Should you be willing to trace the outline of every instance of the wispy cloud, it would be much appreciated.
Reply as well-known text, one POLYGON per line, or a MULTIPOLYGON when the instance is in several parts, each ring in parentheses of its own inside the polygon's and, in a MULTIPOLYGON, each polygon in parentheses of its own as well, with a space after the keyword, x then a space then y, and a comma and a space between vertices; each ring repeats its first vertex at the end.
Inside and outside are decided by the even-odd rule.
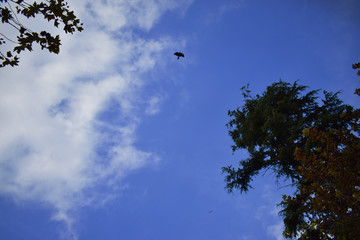
POLYGON ((150 30, 153 26, 160 18, 162 14, 166 11, 178 8, 184 12, 193 1, 194 0, 184 0, 180 1, 168 0, 129 0, 115 1, 113 0, 105 1, 89 0, 85 12, 91 14, 92 19, 96 24, 106 28, 109 30, 118 30, 124 27, 134 27, 146 30, 150 30))
MULTIPOLYGON (((92 204, 101 204, 95 188, 104 184, 110 189, 114 189, 122 178, 135 169, 157 160, 156 154, 142 151, 134 146, 136 138, 135 131, 142 118, 139 109, 143 108, 149 114, 157 113, 162 99, 157 96, 152 97, 149 106, 142 104, 140 93, 145 83, 142 76, 157 67, 162 55, 173 43, 170 38, 156 39, 138 37, 131 30, 135 27, 149 31, 165 11, 182 6, 187 7, 192 1, 139 0, 125 1, 112 0, 104 1, 75 1, 71 4, 85 23, 85 31, 80 34, 62 36, 61 55, 55 56, 38 51, 21 56, 20 68, 1 70, 0 89, 0 110, 2 115, 0 119, 0 194, 20 201, 35 200, 51 206, 55 209, 53 219, 63 221, 71 232, 73 221, 72 212, 76 208, 92 204)), ((111 198, 114 193, 110 192, 100 198, 111 198)))
POLYGON ((283 223, 281 222, 277 223, 279 224, 272 225, 267 228, 267 231, 269 235, 273 237, 277 240, 283 240, 284 238, 282 234, 283 230, 283 223))
POLYGON ((145 111, 146 114, 152 115, 157 114, 160 110, 160 105, 163 100, 162 97, 157 96, 153 96, 149 101, 149 104, 145 111))
POLYGON ((291 188, 277 188, 276 186, 268 184, 262 185, 262 192, 261 197, 267 204, 262 205, 256 210, 255 218, 261 221, 268 235, 277 240, 281 240, 284 239, 282 233, 284 228, 284 224, 281 218, 278 213, 282 210, 277 206, 281 201, 281 195, 278 193, 281 192, 286 193, 291 192, 291 188), (272 224, 275 222, 277 224, 272 224))
POLYGON ((208 24, 217 23, 221 21, 226 14, 232 11, 247 7, 246 6, 246 0, 222 0, 224 1, 220 1, 209 3, 210 4, 216 4, 217 6, 217 11, 209 12, 207 14, 205 18, 205 23, 208 24))

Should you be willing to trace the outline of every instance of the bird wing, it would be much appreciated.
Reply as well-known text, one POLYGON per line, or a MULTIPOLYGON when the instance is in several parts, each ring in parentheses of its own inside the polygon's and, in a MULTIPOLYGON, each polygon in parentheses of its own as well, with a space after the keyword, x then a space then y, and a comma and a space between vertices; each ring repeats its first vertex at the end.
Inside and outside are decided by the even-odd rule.
POLYGON ((173 54, 179 57, 184 57, 184 54, 180 52, 176 52, 173 54))

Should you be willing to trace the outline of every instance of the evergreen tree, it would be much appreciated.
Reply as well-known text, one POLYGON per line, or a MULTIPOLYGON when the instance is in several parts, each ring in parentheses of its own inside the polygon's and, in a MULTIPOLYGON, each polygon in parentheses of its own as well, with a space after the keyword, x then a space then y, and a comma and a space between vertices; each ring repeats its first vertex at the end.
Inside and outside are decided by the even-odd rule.
POLYGON ((341 117, 344 113, 352 111, 352 107, 344 104, 338 97, 338 93, 332 93, 324 91, 324 98, 320 103, 318 90, 307 92, 307 87, 300 85, 296 82, 292 84, 280 81, 267 87, 266 91, 261 95, 251 96, 250 91, 243 87, 245 102, 243 106, 234 110, 229 110, 228 115, 232 118, 228 124, 229 134, 234 142, 231 150, 246 149, 249 154, 249 158, 240 160, 240 167, 234 168, 233 166, 223 167, 223 173, 227 174, 225 178, 226 184, 226 188, 230 191, 238 188, 241 192, 246 191, 251 187, 250 183, 253 177, 258 174, 260 170, 264 169, 273 171, 279 179, 281 177, 290 178, 295 185, 302 177, 297 174, 299 162, 295 160, 294 153, 296 148, 305 149, 306 140, 302 133, 304 129, 313 127, 325 132, 330 129, 340 129, 344 128, 349 124, 341 117))

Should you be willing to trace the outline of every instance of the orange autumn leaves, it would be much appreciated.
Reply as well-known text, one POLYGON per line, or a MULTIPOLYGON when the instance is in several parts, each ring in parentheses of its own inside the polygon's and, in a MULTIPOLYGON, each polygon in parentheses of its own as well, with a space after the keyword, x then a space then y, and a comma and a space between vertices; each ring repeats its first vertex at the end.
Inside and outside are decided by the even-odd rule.
POLYGON ((284 232, 284 237, 292 237, 301 235, 299 239, 330 239, 335 236, 338 239, 357 239, 360 235, 360 139, 358 133, 358 124, 360 117, 360 111, 356 110, 351 113, 342 116, 347 119, 350 125, 349 129, 335 130, 330 129, 327 133, 322 131, 310 128, 305 129, 303 133, 307 140, 306 149, 297 148, 295 152, 295 158, 300 164, 298 174, 302 178, 298 187, 298 193, 295 197, 285 196, 281 205, 288 207, 297 206, 297 214, 305 219, 294 228, 287 227, 284 232))

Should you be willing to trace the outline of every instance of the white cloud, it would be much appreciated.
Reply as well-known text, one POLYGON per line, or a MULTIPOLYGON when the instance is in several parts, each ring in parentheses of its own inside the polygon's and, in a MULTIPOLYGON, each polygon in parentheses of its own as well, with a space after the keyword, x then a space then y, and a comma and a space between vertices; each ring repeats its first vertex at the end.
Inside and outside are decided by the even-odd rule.
POLYGON ((230 1, 223 2, 220 8, 221 15, 222 14, 226 13, 224 12, 232 11, 232 10, 240 8, 245 7, 246 3, 246 1, 244 0, 228 0, 230 1))
POLYGON ((283 223, 281 222, 277 223, 279 224, 272 225, 267 228, 267 233, 271 236, 272 236, 277 240, 282 240, 284 239, 282 234, 283 230, 283 223))
POLYGON ((160 105, 162 101, 162 98, 158 96, 153 96, 149 101, 148 107, 146 108, 145 113, 149 115, 153 115, 158 113, 160 110, 160 105))
POLYGON ((89 0, 86 10, 86 13, 90 13, 96 25, 100 25, 101 27, 111 31, 119 30, 124 27, 137 27, 149 31, 159 19, 163 12, 181 7, 181 8, 186 10, 193 0, 185 0, 181 1, 169 0, 114 0, 99 1, 95 0, 89 0))
MULTIPOLYGON (((116 0, 98 1, 90 0, 71 3, 84 22, 86 30, 82 33, 62 36, 61 54, 55 56, 39 50, 21 55, 20 67, 2 69, 0 81, 0 154, 0 194, 11 197, 18 201, 39 201, 55 208, 53 219, 65 222, 71 232, 73 220, 72 213, 74 209, 91 204, 99 204, 103 198, 112 198, 114 193, 110 192, 99 200, 95 191, 88 192, 102 184, 114 189, 121 179, 133 170, 157 160, 156 154, 142 151, 134 146, 136 138, 135 131, 141 119, 138 109, 143 107, 148 114, 157 114, 162 99, 156 96, 151 98, 148 107, 141 105, 140 91, 145 82, 142 78, 146 72, 153 70, 161 61, 161 54, 174 43, 169 39, 150 39, 140 38, 133 34, 130 27, 138 27, 148 31, 165 11, 181 6, 180 1, 151 0, 122 1, 116 0), (110 117, 105 114, 111 112, 110 117)), ((181 3, 186 7, 192 2, 185 1, 181 3)))

